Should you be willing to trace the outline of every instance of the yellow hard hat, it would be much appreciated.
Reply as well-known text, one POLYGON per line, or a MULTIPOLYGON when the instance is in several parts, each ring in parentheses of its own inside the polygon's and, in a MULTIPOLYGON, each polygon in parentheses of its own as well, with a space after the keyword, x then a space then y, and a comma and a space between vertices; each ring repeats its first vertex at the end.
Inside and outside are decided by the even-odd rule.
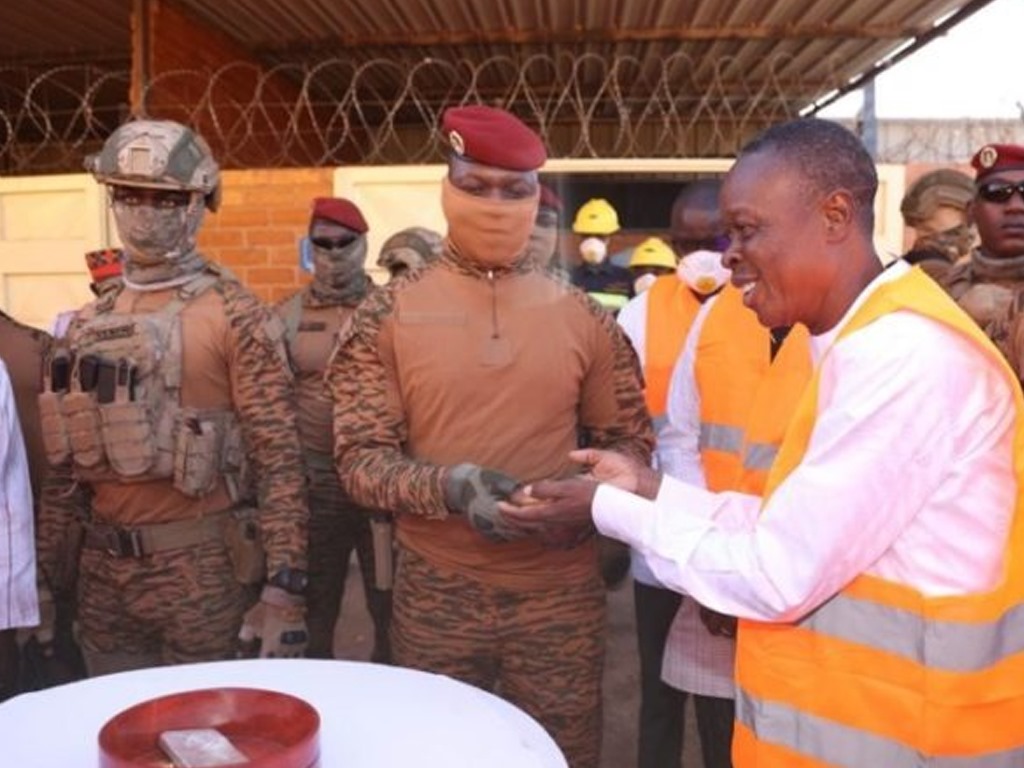
POLYGON ((595 198, 588 201, 578 209, 572 228, 575 233, 594 235, 609 235, 618 231, 620 227, 617 212, 606 199, 595 198))
POLYGON ((630 267, 665 267, 669 269, 675 269, 676 265, 675 255, 671 247, 658 237, 650 237, 641 243, 634 249, 628 265, 630 267))

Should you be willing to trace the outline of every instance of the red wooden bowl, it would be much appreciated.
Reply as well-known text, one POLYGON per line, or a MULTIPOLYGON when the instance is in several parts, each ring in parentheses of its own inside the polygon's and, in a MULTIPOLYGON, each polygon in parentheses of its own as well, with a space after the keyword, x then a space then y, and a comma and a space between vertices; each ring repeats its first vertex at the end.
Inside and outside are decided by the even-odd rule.
POLYGON ((234 746, 248 757, 245 768, 316 768, 318 763, 320 718, 316 710, 302 699, 275 691, 247 688, 214 688, 183 692, 151 699, 124 710, 106 722, 99 733, 100 768, 165 768, 174 764, 157 743, 161 733, 170 730, 214 728, 230 740, 234 746))

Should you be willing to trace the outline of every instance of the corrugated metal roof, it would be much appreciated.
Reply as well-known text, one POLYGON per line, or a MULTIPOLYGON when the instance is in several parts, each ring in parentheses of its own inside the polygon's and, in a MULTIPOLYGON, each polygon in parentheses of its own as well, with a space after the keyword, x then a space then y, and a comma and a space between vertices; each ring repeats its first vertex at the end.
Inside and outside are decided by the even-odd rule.
MULTIPOLYGON (((936 21, 970 4, 983 5, 988 0, 757 0, 666 2, 662 0, 418 0, 291 0, 287 3, 262 0, 181 0, 194 14, 230 35, 266 63, 309 61, 327 57, 343 57, 356 63, 385 58, 407 63, 428 59, 479 61, 503 56, 519 62, 532 55, 556 56, 571 52, 573 61, 588 55, 607 62, 619 56, 636 63, 639 96, 645 82, 641 73, 673 55, 685 54, 688 71, 679 73, 681 87, 695 87, 718 80, 724 93, 735 92, 739 107, 749 95, 775 90, 780 98, 808 102, 866 70, 889 53, 930 30, 936 21)), ((594 66, 593 87, 599 87, 600 67, 594 66)), ((491 76, 500 81, 506 73, 493 72, 491 76)))

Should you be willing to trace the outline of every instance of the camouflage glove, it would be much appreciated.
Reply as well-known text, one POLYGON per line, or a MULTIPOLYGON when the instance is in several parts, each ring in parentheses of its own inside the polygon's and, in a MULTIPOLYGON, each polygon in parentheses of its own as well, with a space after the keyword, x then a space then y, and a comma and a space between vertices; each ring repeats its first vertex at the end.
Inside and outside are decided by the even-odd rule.
POLYGON ((468 463, 462 463, 450 468, 445 476, 445 503, 451 511, 465 514, 470 525, 482 535, 490 540, 498 542, 523 537, 524 533, 508 524, 502 517, 498 508, 498 502, 506 500, 520 484, 514 479, 496 471, 468 463))
POLYGON ((308 635, 305 619, 305 599, 274 586, 266 585, 262 590, 259 602, 245 613, 238 637, 241 644, 239 655, 243 657, 276 658, 297 658, 303 656, 308 642, 308 635))

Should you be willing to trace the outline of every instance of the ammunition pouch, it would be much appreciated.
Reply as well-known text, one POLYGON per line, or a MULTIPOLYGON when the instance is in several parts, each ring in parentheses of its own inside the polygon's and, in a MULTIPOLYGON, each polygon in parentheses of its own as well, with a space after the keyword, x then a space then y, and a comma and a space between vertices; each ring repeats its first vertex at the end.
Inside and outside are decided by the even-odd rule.
POLYGON ((192 547, 213 540, 223 540, 226 519, 230 513, 226 511, 207 516, 170 522, 129 527, 92 521, 84 522, 83 548, 99 550, 112 557, 122 558, 126 557, 139 558, 161 552, 192 547))
POLYGON ((43 391, 37 397, 40 419, 41 436, 46 457, 49 464, 55 466, 62 464, 67 461, 71 454, 71 448, 67 426, 62 406, 62 393, 51 391, 43 391))
POLYGON ((76 470, 99 470, 105 467, 105 453, 103 445, 101 424, 97 405, 92 392, 73 391, 64 395, 61 405, 66 421, 67 434, 76 470))
POLYGON ((245 462, 241 452, 241 432, 233 413, 229 411, 182 408, 176 414, 174 430, 173 473, 174 487, 182 493, 191 497, 201 497, 212 491, 222 474, 231 475, 236 478, 235 484, 229 483, 229 490, 234 487, 239 496, 232 501, 238 501, 244 493, 244 482, 240 477, 245 462))
POLYGON ((242 585, 253 585, 263 583, 266 577, 266 560, 259 521, 259 512, 255 507, 243 506, 230 511, 225 530, 225 540, 234 571, 236 580, 242 585))

